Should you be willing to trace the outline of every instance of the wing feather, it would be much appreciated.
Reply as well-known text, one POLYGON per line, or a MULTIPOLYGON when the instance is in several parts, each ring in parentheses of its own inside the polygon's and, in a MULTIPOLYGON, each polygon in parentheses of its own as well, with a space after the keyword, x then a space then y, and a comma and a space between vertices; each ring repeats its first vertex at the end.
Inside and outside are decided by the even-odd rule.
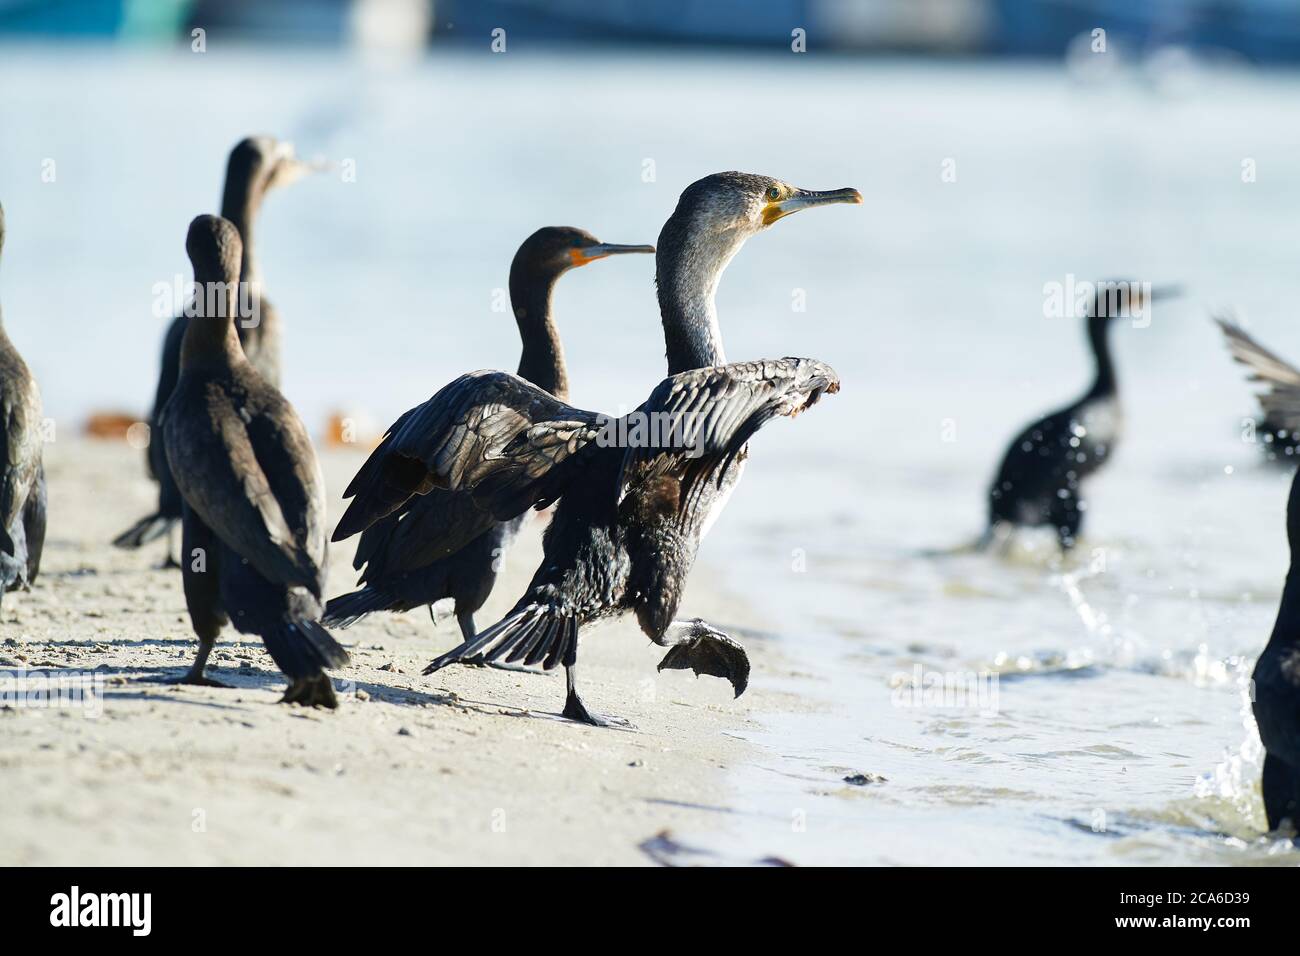
POLYGON ((823 394, 839 391, 839 377, 829 365, 812 359, 786 358, 729 364, 689 371, 666 378, 636 412, 661 423, 656 434, 672 436, 678 447, 635 446, 625 451, 619 485, 620 500, 642 483, 667 474, 677 475, 683 482, 682 508, 688 508, 701 489, 703 480, 712 475, 719 481, 755 432, 775 416, 793 417, 817 402, 823 394))
POLYGON ((568 475, 557 473, 597 437, 601 415, 572 407, 514 374, 495 371, 479 371, 460 376, 422 404, 399 418, 350 484, 344 495, 353 499, 332 536, 335 541, 351 536, 403 506, 414 495, 428 494, 432 489, 472 490, 479 505, 498 520, 510 520, 536 502, 535 495, 557 497, 568 475))
POLYGON ((1268 387, 1258 397, 1266 419, 1272 425, 1293 432, 1300 430, 1300 370, 1260 344, 1243 330, 1235 321, 1226 316, 1216 316, 1215 320, 1223 331, 1232 357, 1250 370, 1249 380, 1262 383, 1268 387))

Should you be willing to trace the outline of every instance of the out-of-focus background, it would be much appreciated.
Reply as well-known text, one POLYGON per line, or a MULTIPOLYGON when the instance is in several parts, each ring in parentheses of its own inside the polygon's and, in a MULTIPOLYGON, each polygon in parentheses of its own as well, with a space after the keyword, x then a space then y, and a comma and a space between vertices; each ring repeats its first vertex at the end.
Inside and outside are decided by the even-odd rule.
POLYGON ((908 51, 916 54, 1060 57, 1075 39, 1103 22, 1134 42, 1246 57, 1253 62, 1291 62, 1300 57, 1300 10, 1287 0, 1164 0, 1141 4, 1112 0, 681 0, 652 4, 623 0, 593 3, 582 0, 166 0, 6 0, 0 7, 0 27, 5 33, 52 37, 109 38, 166 45, 196 26, 223 37, 262 42, 346 46, 402 45, 412 47, 476 44, 490 30, 507 26, 515 37, 527 43, 671 44, 759 49, 781 47, 792 23, 810 32, 822 48, 846 52, 908 51))
MULTIPOLYGON (((7 330, 39 377, 49 415, 74 434, 91 412, 146 413, 165 320, 152 314, 156 284, 189 279, 183 244, 187 221, 217 207, 227 151, 243 135, 268 132, 338 165, 268 198, 257 228, 266 290, 285 320, 284 390, 318 435, 332 416, 352 417, 372 433, 467 368, 514 367, 518 337, 500 298, 515 247, 539 225, 576 224, 611 242, 653 242, 682 188, 708 172, 739 167, 814 188, 857 186, 866 202, 792 217, 750 242, 723 276, 718 301, 729 358, 813 355, 836 365, 845 389, 793 424, 779 422, 757 437, 746 481, 700 558, 770 617, 786 652, 823 679, 827 706, 815 718, 770 716, 765 763, 736 771, 753 813, 719 825, 759 851, 857 862, 1229 862, 1294 858, 1258 836, 1258 748, 1243 696, 1251 661, 1268 634, 1287 561, 1282 519, 1290 471, 1266 466, 1243 425, 1256 408, 1207 311, 1231 305, 1279 353, 1300 361, 1295 256, 1300 244, 1300 8, 1282 0, 1072 0, 735 0, 731 2, 327 2, 129 2, 0 0, 0 192, 9 224, 0 281, 7 330), (1186 296, 1157 308, 1150 326, 1113 328, 1127 431, 1113 464, 1094 481, 1081 556, 1062 567, 1032 547, 1015 561, 922 554, 975 537, 997 457, 1021 424, 1080 395, 1092 368, 1078 321, 1046 314, 1049 287, 1103 276, 1185 284, 1186 296), (938 673, 1001 673, 999 713, 897 706, 889 686, 917 666, 938 673), (845 766, 889 777, 867 800, 824 796, 845 766), (789 807, 806 808, 818 825, 792 835, 789 807)), ((611 410, 637 404, 664 372, 650 257, 621 257, 564 277, 555 298, 577 404, 611 410)))

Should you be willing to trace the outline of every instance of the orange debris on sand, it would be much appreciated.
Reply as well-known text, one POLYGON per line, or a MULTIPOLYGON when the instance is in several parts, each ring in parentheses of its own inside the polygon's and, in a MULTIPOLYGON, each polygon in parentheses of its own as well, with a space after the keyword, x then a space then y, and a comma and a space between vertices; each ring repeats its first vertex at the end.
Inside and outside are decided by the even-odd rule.
POLYGON ((131 414, 119 412, 96 412, 91 414, 85 423, 83 431, 85 435, 96 438, 125 440, 127 436, 128 430, 139 422, 137 416, 131 414))

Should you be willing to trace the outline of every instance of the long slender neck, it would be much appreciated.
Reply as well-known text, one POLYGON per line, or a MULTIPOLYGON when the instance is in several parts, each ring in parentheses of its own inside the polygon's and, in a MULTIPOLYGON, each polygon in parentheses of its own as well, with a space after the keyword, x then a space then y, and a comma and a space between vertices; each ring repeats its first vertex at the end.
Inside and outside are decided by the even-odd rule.
POLYGON ((260 272, 254 254, 254 231, 255 219, 263 198, 262 186, 251 171, 228 170, 223 199, 221 215, 238 229, 242 242, 241 279, 247 283, 260 282, 260 272))
POLYGON ((1269 648, 1277 648, 1300 645, 1300 472, 1292 480, 1287 507, 1287 535, 1291 560, 1275 624, 1268 643, 1269 648))
POLYGON ((1300 646, 1300 565, 1294 557, 1288 572, 1284 586, 1275 625, 1268 642, 1269 648, 1276 648, 1292 646, 1300 646))
POLYGON ((223 276, 219 274, 202 276, 196 273, 197 288, 193 302, 194 313, 187 322, 181 350, 181 370, 200 367, 228 367, 246 360, 238 338, 235 321, 240 285, 236 276, 223 276))
POLYGON ((715 293, 723 271, 743 243, 745 236, 736 231, 703 237, 696 234, 674 214, 661 230, 656 255, 656 283, 664 332, 669 375, 693 369, 727 363, 715 305, 715 293))
POLYGON ((512 265, 509 281, 511 302, 520 334, 522 349, 518 375, 563 400, 567 400, 569 385, 563 347, 551 311, 552 292, 559 274, 529 268, 516 262, 512 265))
POLYGON ((1114 395, 1118 391, 1108 337, 1109 318, 1095 315, 1088 318, 1088 337, 1094 354, 1096 365, 1096 377, 1088 397, 1106 397, 1114 395))

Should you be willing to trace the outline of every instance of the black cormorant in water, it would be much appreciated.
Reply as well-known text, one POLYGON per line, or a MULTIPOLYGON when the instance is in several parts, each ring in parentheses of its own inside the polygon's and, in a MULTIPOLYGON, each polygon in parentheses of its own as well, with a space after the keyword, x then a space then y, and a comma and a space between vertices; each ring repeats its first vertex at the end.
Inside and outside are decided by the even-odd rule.
MULTIPOLYGON (((0 495, 0 593, 26 587, 35 581, 38 574, 46 528, 46 485, 42 462, 42 416, 40 395, 35 381, 26 365, 8 337, 0 316, 0 428, 6 453, 0 495)), ((4 211, 0 206, 0 253, 3 249, 5 234, 4 211)))
POLYGON ((185 329, 178 382, 162 414, 162 441, 183 501, 183 586, 192 625, 200 643, 197 658, 182 683, 213 684, 204 674, 206 662, 222 626, 229 621, 239 632, 257 634, 290 683, 283 700, 308 705, 337 706, 333 688, 323 669, 347 664, 348 654, 319 623, 326 552, 324 482, 307 432, 291 405, 253 366, 238 342, 236 297, 221 294, 240 276, 241 244, 237 227, 222 218, 200 215, 190 226, 186 244, 198 287, 195 316, 185 329))
POLYGON ((1144 283, 1104 282, 1098 284, 1086 321, 1087 335, 1095 360, 1096 371, 1093 384, 1078 401, 1026 426, 1008 447, 989 491, 989 524, 977 546, 983 548, 1018 527, 1051 526, 1062 549, 1067 551, 1076 543, 1086 508, 1080 484, 1108 461, 1121 434, 1122 413, 1108 335, 1112 320, 1177 292, 1172 288, 1149 289, 1144 283))
MULTIPOLYGON (((328 601, 323 624, 346 627, 368 613, 381 610, 404 611, 452 597, 455 601, 455 613, 465 641, 475 636, 474 616, 492 592, 503 555, 523 518, 497 523, 452 554, 442 546, 454 522, 477 521, 477 508, 467 493, 436 490, 411 499, 401 508, 363 531, 353 563, 355 569, 367 565, 359 580, 364 587, 328 601)), ((523 346, 517 375, 564 401, 568 398, 568 380, 561 339, 550 308, 555 282, 568 270, 611 255, 654 252, 654 246, 605 244, 583 230, 570 227, 544 227, 521 243, 509 272, 509 295, 523 346)))
POLYGON ((1265 384, 1268 389, 1257 396, 1265 416, 1255 427, 1255 435, 1260 438, 1268 460, 1283 464, 1292 462, 1300 451, 1300 370, 1261 345, 1249 335, 1233 320, 1226 316, 1216 316, 1215 320, 1223 331, 1232 357, 1251 371, 1250 380, 1265 384))
MULTIPOLYGON (((673 619, 697 549, 739 479, 750 437, 775 415, 794 416, 840 386, 833 369, 813 359, 789 358, 727 364, 713 299, 721 272, 748 238, 791 212, 827 204, 863 201, 855 189, 809 192, 766 177, 730 172, 708 176, 686 188, 657 242, 656 277, 670 373, 637 410, 617 419, 572 407, 515 375, 488 370, 464 375, 397 420, 344 493, 353 500, 334 532, 335 541, 356 533, 402 505, 410 496, 441 488, 467 491, 483 512, 486 526, 559 501, 544 538, 544 559, 527 590, 505 618, 428 665, 425 674, 467 659, 567 668, 566 718, 603 725, 586 707, 575 689, 578 630, 585 624, 631 611, 651 640, 670 649, 660 665, 728 678, 738 696, 747 683, 749 663, 741 646, 703 622, 673 619)), ((462 540, 475 531, 471 525, 457 529, 462 540)))
MULTIPOLYGON (((262 293, 261 276, 254 254, 254 224, 265 195, 274 188, 294 181, 317 167, 295 157, 292 145, 267 137, 249 137, 237 144, 229 156, 220 215, 238 228, 244 246, 239 279, 247 285, 252 310, 250 316, 242 316, 238 328, 239 340, 251 363, 268 383, 279 388, 281 330, 277 312, 262 293)), ((176 384, 180 368, 181 343, 189 320, 183 313, 174 318, 165 334, 156 394, 149 421, 151 440, 145 454, 149 473, 159 486, 159 510, 141 519, 113 541, 117 547, 133 549, 167 534, 181 516, 181 497, 167 463, 160 431, 160 415, 176 384)))
POLYGON ((1262 774, 1262 794, 1270 830, 1288 829, 1293 837, 1300 828, 1300 476, 1299 472, 1292 481, 1287 510, 1287 533, 1291 558, 1275 625, 1267 645, 1257 661, 1253 674, 1253 710, 1262 743, 1266 752, 1262 774))

